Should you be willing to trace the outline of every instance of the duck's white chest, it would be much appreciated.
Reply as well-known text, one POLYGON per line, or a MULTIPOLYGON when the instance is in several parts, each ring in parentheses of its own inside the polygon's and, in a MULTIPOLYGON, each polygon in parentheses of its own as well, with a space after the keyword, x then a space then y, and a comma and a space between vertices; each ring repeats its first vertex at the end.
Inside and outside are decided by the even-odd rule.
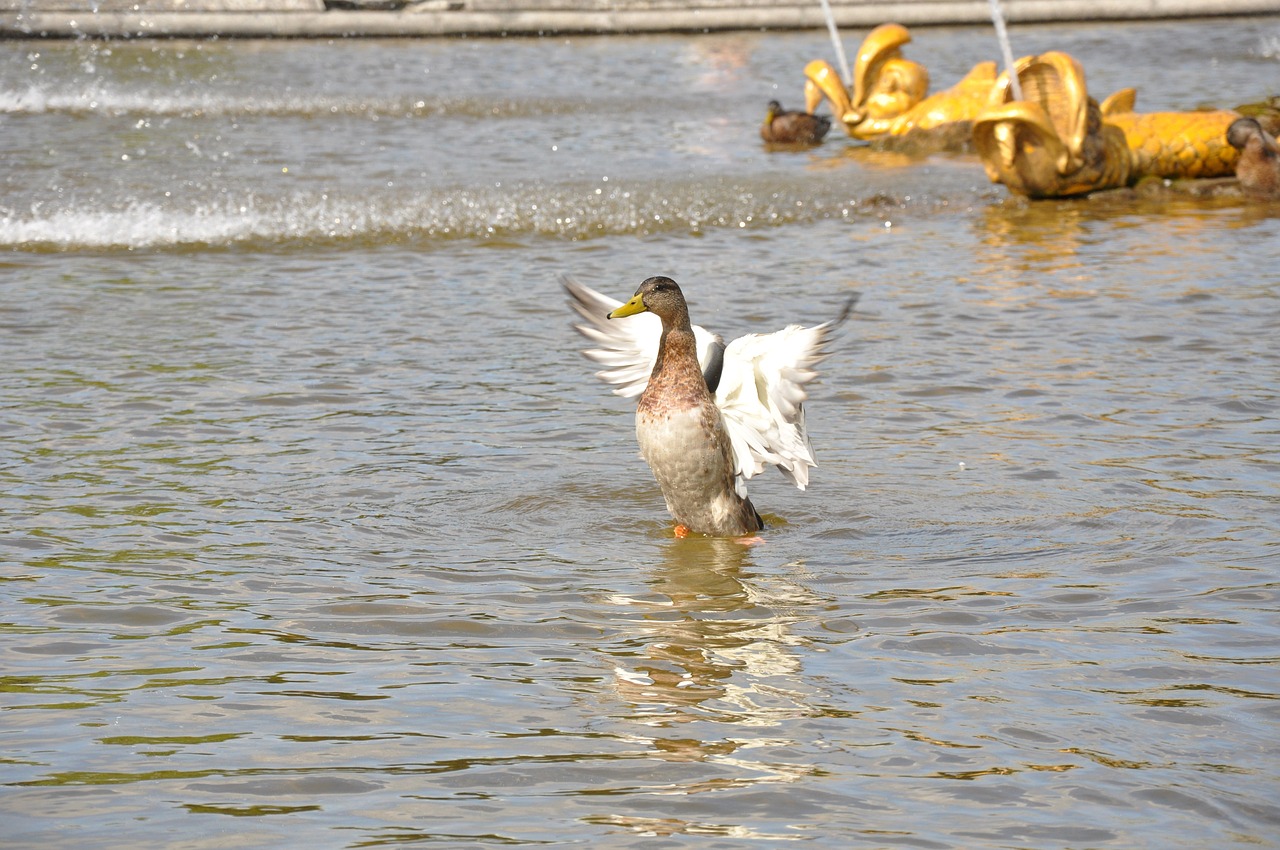
POLYGON ((658 413, 642 410, 637 413, 637 438, 640 449, 662 490, 669 510, 677 522, 696 528, 719 526, 725 512, 732 511, 739 500, 734 487, 734 473, 719 412, 713 407, 695 406, 681 410, 669 410, 658 413))

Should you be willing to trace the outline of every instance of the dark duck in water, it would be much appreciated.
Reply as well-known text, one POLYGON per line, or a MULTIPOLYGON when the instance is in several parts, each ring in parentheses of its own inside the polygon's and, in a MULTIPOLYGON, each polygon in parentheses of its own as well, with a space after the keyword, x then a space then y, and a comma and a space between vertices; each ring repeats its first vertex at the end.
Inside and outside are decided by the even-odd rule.
POLYGON ((1236 165, 1236 176, 1246 193, 1269 198, 1280 198, 1280 150, 1275 139, 1253 118, 1239 118, 1228 127, 1227 142, 1241 152, 1236 165))
POLYGON ((819 116, 805 112, 784 110, 777 100, 769 102, 764 122, 760 128, 760 136, 766 143, 781 144, 817 144, 822 140, 831 127, 831 119, 825 116, 819 116))

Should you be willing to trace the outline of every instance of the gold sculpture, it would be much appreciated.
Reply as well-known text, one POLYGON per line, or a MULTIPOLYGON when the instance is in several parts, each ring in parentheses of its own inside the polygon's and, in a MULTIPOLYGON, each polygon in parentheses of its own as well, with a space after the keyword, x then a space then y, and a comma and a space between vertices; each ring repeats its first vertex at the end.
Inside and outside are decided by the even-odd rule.
POLYGON ((971 120, 986 104, 996 77, 995 62, 981 62, 951 88, 928 97, 929 75, 924 66, 904 58, 900 48, 911 40, 910 32, 901 25, 889 23, 878 26, 867 35, 858 51, 852 72, 852 90, 847 89, 834 68, 823 60, 812 60, 804 70, 806 111, 813 112, 825 97, 830 102, 834 115, 851 137, 867 140, 885 136, 900 136, 915 131, 928 131, 971 120))
POLYGON ((1186 112, 1139 113, 1134 111, 1136 92, 1130 88, 1111 95, 1101 105, 1104 121, 1119 127, 1124 133, 1133 158, 1133 169, 1138 176, 1151 175, 1170 178, 1210 178, 1233 175, 1238 154, 1226 140, 1227 129, 1240 115, 1233 110, 1213 110, 1186 112))
POLYGON ((1066 53, 1052 52, 1020 59, 1014 65, 1023 93, 1023 100, 1013 101, 1008 72, 1000 75, 990 95, 990 105, 975 118, 973 128, 975 146, 990 180, 1005 184, 1011 191, 1035 198, 1066 196, 1127 185, 1131 174, 1131 162, 1123 130, 1103 123, 1099 105, 1087 95, 1082 67, 1066 53))
POLYGON ((1146 177, 1173 179, 1231 177, 1242 154, 1228 142, 1227 130, 1242 114, 1259 118, 1263 131, 1275 132, 1280 123, 1280 109, 1274 100, 1230 110, 1144 113, 1135 112, 1136 91, 1127 88, 1098 103, 1088 95, 1083 67, 1070 54, 1054 51, 1022 58, 1013 63, 1023 98, 1015 102, 1008 71, 997 76, 995 62, 981 62, 951 88, 926 97, 930 76, 925 66, 905 58, 901 48, 912 40, 907 28, 891 22, 872 29, 858 50, 849 88, 829 63, 815 59, 805 67, 805 110, 810 113, 826 98, 836 119, 853 139, 883 140, 899 148, 925 138, 923 149, 975 147, 991 180, 1030 198, 1065 197, 1132 185, 1146 177))
POLYGON ((1223 177, 1233 174, 1238 152, 1226 142, 1226 129, 1239 115, 1230 109, 1198 112, 1134 113, 1134 91, 1128 88, 1107 99, 1101 106, 1088 95, 1083 68, 1068 54, 1053 51, 1020 59, 1013 65, 1023 92, 1023 100, 1013 101, 1008 73, 1001 74, 992 90, 990 104, 973 121, 974 142, 989 177, 1015 192, 1032 198, 1063 197, 1130 185, 1146 175, 1167 178, 1223 177))

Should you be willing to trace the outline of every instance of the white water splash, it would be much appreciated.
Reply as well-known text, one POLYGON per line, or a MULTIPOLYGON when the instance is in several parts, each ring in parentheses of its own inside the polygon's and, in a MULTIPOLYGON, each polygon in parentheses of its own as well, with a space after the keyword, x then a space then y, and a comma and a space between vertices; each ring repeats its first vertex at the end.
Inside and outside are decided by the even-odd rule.
POLYGON ((821 0, 821 2, 829 33, 835 50, 843 80, 846 86, 851 88, 853 83, 849 63, 840 38, 834 16, 828 0, 821 0))
POLYGON ((333 115, 370 116, 408 116, 441 115, 469 116, 487 119, 521 117, 581 111, 585 106, 560 100, 543 101, 507 99, 503 100, 438 97, 409 98, 405 97, 357 98, 319 95, 278 97, 263 93, 251 94, 197 90, 173 92, 111 87, 94 82, 74 88, 31 85, 23 90, 0 90, 0 113, 21 114, 39 114, 48 113, 169 116, 284 116, 317 117, 333 115))
POLYGON ((1018 76, 1014 71, 1014 63, 1012 50, 999 0, 990 0, 991 14, 1001 48, 1006 70, 1009 76, 1011 90, 1015 101, 1024 100, 1018 76))
POLYGON ((138 248, 168 246, 190 243, 224 243, 244 239, 254 235, 267 236, 279 229, 273 218, 247 206, 233 209, 198 209, 186 212, 170 210, 154 204, 139 202, 116 209, 67 209, 44 215, 22 216, 12 213, 0 215, 0 244, 15 247, 53 246, 60 247, 138 248))
POLYGON ((257 243, 287 247, 295 243, 432 241, 462 239, 485 240, 533 236, 577 240, 617 235, 707 231, 728 228, 744 230, 867 214, 883 204, 878 195, 863 201, 834 189, 828 194, 812 184, 798 187, 775 181, 726 184, 713 179, 704 181, 618 185, 605 189, 580 184, 551 186, 539 183, 483 189, 465 188, 423 192, 390 193, 374 197, 304 192, 277 198, 217 198, 179 209, 147 200, 112 206, 80 198, 73 207, 51 209, 49 203, 33 204, 29 210, 0 209, 0 246, 22 250, 161 249, 257 243))

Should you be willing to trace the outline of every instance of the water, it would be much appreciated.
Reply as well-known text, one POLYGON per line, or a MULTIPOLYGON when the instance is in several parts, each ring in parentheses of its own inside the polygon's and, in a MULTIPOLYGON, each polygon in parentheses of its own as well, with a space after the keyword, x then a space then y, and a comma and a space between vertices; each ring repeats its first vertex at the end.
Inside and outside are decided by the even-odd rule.
POLYGON ((1019 101, 1023 100, 1019 76, 1013 72, 1014 60, 1011 45, 1002 11, 998 0, 990 0, 991 16, 1001 50, 1004 71, 1009 75, 1009 88, 1013 101, 1019 101))
MULTIPOLYGON (((0 434, 3 816, 7 847, 128 848, 548 845, 743 848, 797 840, 819 848, 1277 847, 1277 449, 1280 215, 1232 197, 1013 201, 963 155, 914 161, 833 141, 810 153, 766 153, 754 134, 768 98, 799 103, 802 63, 829 48, 817 33, 681 37, 423 42, 6 43, 0 68, 0 243, 0 434), (631 405, 593 380, 556 281, 564 271, 619 297, 656 272, 683 282, 696 319, 730 335, 830 317, 853 289, 864 295, 814 390, 808 417, 820 465, 803 494, 771 474, 750 488, 769 525, 762 545, 672 537, 659 494, 635 449, 631 405)), ((1064 48, 1082 58, 1099 92, 1134 83, 1148 110, 1260 99, 1277 78, 1276 19, 1013 29, 1020 52, 1064 48)), ((992 52, 987 28, 922 30, 909 50, 946 82, 992 52)))

